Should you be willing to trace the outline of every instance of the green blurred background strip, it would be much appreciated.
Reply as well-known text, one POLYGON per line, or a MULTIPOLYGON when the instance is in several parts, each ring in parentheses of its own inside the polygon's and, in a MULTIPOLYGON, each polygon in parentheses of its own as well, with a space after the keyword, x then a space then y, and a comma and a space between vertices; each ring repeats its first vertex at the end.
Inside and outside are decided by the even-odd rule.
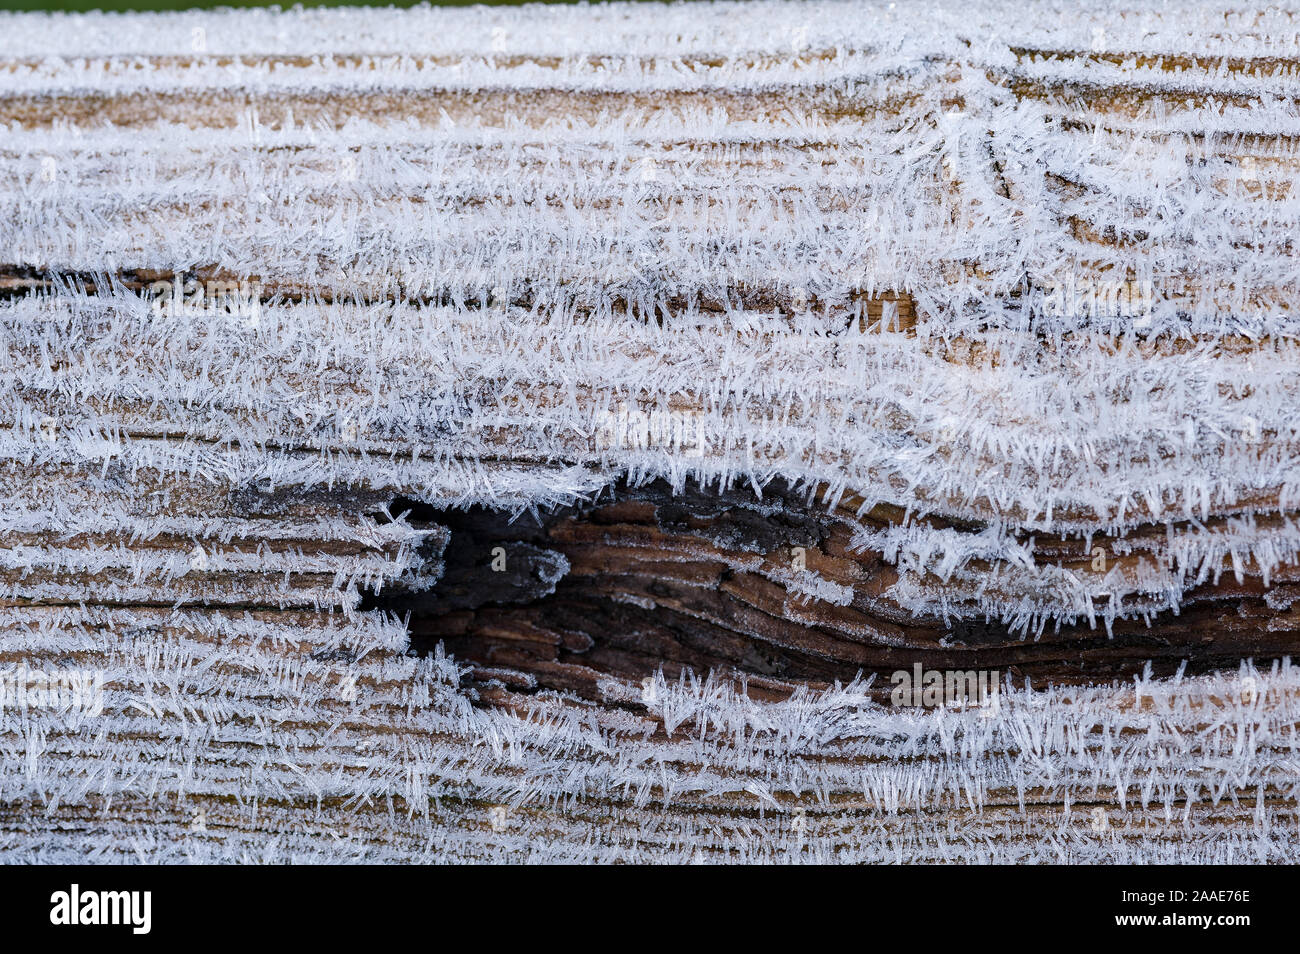
MULTIPOLYGON (((0 11, 89 11, 93 10, 116 11, 149 11, 201 9, 212 9, 220 7, 263 7, 277 5, 287 9, 295 5, 291 0, 275 3, 264 0, 0 0, 0 11)), ((363 0, 353 3, 342 3, 337 0, 320 2, 300 0, 302 6, 309 7, 331 6, 386 6, 409 7, 418 5, 418 0, 363 0)), ((441 0, 437 6, 469 6, 479 3, 486 5, 517 5, 524 0, 441 0)))

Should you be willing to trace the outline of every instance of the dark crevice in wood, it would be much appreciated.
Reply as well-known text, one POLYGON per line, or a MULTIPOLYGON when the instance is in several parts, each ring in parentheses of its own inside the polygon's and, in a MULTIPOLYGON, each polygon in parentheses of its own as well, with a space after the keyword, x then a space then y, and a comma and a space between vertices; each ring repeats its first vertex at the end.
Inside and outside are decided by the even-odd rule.
POLYGON ((847 296, 824 298, 800 289, 734 284, 715 292, 668 295, 647 289, 646 296, 636 296, 637 289, 611 282, 604 288, 594 284, 587 301, 573 299, 571 291, 559 286, 548 288, 525 280, 507 290, 444 287, 432 289, 411 288, 398 281, 362 275, 342 293, 343 282, 282 282, 255 275, 237 275, 210 264, 179 273, 170 270, 126 268, 111 273, 63 270, 0 264, 0 301, 57 294, 66 289, 94 296, 116 286, 148 299, 149 288, 157 282, 181 282, 186 289, 196 282, 238 287, 242 283, 255 283, 257 303, 268 306, 309 303, 433 307, 461 306, 475 309, 502 305, 545 314, 561 306, 577 316, 603 311, 663 327, 667 321, 688 322, 693 315, 717 316, 740 311, 766 312, 786 321, 803 312, 827 317, 827 333, 913 331, 918 323, 917 303, 909 292, 851 292, 847 296), (894 316, 885 316, 886 305, 894 307, 894 316))
MULTIPOLYGON (((610 676, 634 684, 662 669, 666 677, 714 672, 746 684, 752 695, 779 697, 802 685, 820 687, 873 673, 882 696, 889 692, 891 674, 921 664, 924 669, 997 670, 1018 684, 1095 684, 1129 680, 1149 663, 1155 675, 1234 668, 1246 657, 1261 663, 1293 653, 1300 622, 1286 598, 1286 579, 1266 588, 1254 576, 1195 587, 1179 612, 1116 621, 1109 637, 1101 623, 1051 626, 1037 639, 975 614, 944 619, 915 616, 893 602, 889 594, 898 572, 878 553, 848 551, 852 520, 844 511, 831 511, 807 493, 773 481, 759 499, 748 485, 721 491, 692 484, 676 495, 664 480, 637 487, 622 479, 589 503, 512 515, 484 507, 445 511, 405 498, 391 503, 391 513, 448 528, 444 574, 433 588, 422 593, 385 592, 364 605, 409 615, 412 652, 431 653, 440 642, 448 653, 475 666, 474 681, 520 693, 552 688, 603 699, 602 681, 610 676), (788 584, 795 547, 804 547, 808 569, 854 593, 848 606, 802 596, 788 584)), ((1088 559, 1084 541, 1056 542, 1042 558, 1052 562, 1088 559)), ((887 522, 878 509, 859 520, 887 522)))

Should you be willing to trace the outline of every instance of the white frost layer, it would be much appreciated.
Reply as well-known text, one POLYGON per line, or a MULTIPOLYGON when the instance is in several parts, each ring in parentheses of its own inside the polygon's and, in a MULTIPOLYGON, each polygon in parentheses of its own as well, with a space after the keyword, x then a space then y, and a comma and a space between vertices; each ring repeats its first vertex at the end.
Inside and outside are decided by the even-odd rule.
MULTIPOLYGON (((160 314, 120 284, 0 303, 0 597, 69 605, 0 609, 0 649, 50 669, 89 666, 105 676, 104 712, 0 711, 0 800, 27 810, 24 829, 0 834, 0 856, 24 860, 703 860, 1294 861, 1297 674, 1290 667, 1143 686, 1141 706, 1130 688, 1004 694, 994 714, 883 710, 857 685, 764 706, 714 684, 608 685, 612 700, 647 699, 672 732, 665 744, 641 715, 541 696, 530 714, 474 708, 452 660, 408 660, 399 623, 356 609, 363 586, 423 586, 441 568, 415 553, 425 534, 401 522, 367 530, 367 509, 392 496, 520 509, 590 496, 623 471, 638 479, 820 482, 908 514, 853 540, 899 568, 895 602, 931 616, 993 616, 1021 629, 1177 610, 1191 586, 1249 573, 1269 580, 1300 554, 1298 436, 1296 109, 1296 8, 1142 2, 1096 5, 818 2, 471 9, 238 11, 122 16, 0 15, 0 109, 36 107, 0 135, 0 266, 45 275, 207 267, 310 300, 265 302, 260 315, 160 314), (1149 314, 1032 310, 1050 286, 1118 277, 1151 287, 1149 314), (629 405, 650 419, 685 413, 708 439, 704 449, 602 444, 600 424, 629 405), (1035 564, 1037 538, 1108 536, 1110 569, 1091 573, 1035 564), (878 293, 910 295, 920 319, 911 332, 844 333, 878 293), (322 519, 252 514, 247 502, 290 491, 321 501, 322 519), (174 94, 180 114, 78 112, 91 93, 108 107, 174 94), (366 306, 312 303, 311 292, 376 301, 366 306), (1174 62, 1190 55, 1228 57, 1210 70, 1174 62), (963 820, 936 828, 933 812, 957 807, 963 820), (976 529, 932 529, 927 513, 976 529), (633 806, 607 828, 610 800, 633 806)), ((844 606, 854 595, 819 578, 792 594, 844 606)))

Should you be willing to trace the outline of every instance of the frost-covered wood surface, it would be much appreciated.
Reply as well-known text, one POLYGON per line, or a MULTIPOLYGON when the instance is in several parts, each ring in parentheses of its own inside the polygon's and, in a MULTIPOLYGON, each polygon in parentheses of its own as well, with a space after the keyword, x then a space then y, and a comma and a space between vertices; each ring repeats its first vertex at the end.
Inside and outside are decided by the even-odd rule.
POLYGON ((1300 675, 1285 661, 1300 626, 1297 281, 1300 8, 1220 5, 858 2, 751 3, 0 17, 0 669, 102 674, 104 711, 0 703, 0 858, 7 860, 439 860, 1296 861, 1300 675), (893 707, 888 674, 913 668, 996 669, 1007 682, 994 707, 893 707))

